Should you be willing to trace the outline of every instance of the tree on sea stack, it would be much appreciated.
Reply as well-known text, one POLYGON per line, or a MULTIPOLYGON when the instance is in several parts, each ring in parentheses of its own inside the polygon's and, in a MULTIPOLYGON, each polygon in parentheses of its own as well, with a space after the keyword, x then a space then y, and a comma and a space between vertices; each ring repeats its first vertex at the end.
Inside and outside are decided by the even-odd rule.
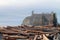
POLYGON ((53 26, 56 27, 57 27, 57 20, 56 15, 57 14, 53 13, 53 26))

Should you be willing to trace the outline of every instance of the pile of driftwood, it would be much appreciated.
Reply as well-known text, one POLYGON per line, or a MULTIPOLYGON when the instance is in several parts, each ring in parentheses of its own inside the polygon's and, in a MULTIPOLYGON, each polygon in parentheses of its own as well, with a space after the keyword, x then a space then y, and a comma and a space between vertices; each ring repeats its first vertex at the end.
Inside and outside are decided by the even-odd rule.
POLYGON ((56 40, 54 39, 59 39, 58 35, 60 34, 60 27, 50 27, 38 26, 29 26, 23 25, 25 26, 14 26, 16 27, 9 26, 1 28, 0 29, 0 33, 2 33, 3 39, 8 40, 12 40, 21 39, 34 40, 38 40, 36 39, 41 40, 54 40, 52 39, 56 40))

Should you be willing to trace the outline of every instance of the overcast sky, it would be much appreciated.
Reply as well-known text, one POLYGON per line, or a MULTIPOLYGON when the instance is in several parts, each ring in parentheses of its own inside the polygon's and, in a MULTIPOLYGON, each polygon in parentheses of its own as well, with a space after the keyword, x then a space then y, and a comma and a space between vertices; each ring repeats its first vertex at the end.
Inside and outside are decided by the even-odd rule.
POLYGON ((47 13, 45 12, 49 12, 49 13, 53 11, 56 12, 59 24, 60 22, 60 17, 59 19, 60 13, 60 0, 0 0, 0 25, 6 25, 4 26, 11 25, 20 25, 21 24, 23 19, 27 16, 31 15, 31 11, 34 10, 35 13, 39 13, 43 12, 47 13))

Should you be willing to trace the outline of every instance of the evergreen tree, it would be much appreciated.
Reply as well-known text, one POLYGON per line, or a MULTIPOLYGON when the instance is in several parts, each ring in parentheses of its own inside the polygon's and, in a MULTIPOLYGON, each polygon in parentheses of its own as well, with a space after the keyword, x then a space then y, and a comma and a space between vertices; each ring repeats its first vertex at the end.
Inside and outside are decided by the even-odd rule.
POLYGON ((56 27, 57 25, 57 20, 56 15, 57 14, 53 13, 53 26, 56 27))

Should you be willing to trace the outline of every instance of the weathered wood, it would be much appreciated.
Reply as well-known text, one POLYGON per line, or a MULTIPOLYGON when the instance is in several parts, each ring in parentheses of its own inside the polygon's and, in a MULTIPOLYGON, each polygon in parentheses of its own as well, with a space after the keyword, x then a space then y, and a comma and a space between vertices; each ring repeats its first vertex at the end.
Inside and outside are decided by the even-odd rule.
MULTIPOLYGON (((2 36, 6 38, 13 38, 18 39, 19 38, 20 39, 24 39, 33 40, 33 38, 30 37, 33 36, 34 37, 34 40, 36 40, 37 36, 36 38, 36 35, 41 35, 45 34, 43 35, 48 34, 53 34, 60 33, 60 27, 55 27, 57 28, 53 27, 34 27, 34 28, 27 26, 24 27, 25 26, 21 26, 23 27, 22 29, 24 29, 25 27, 25 30, 21 30, 21 27, 20 29, 19 27, 15 28, 14 27, 7 29, 9 28, 6 28, 0 29, 0 31, 2 34, 6 34, 2 36)), ((13 40, 14 40, 15 39, 13 39, 13 40)))

